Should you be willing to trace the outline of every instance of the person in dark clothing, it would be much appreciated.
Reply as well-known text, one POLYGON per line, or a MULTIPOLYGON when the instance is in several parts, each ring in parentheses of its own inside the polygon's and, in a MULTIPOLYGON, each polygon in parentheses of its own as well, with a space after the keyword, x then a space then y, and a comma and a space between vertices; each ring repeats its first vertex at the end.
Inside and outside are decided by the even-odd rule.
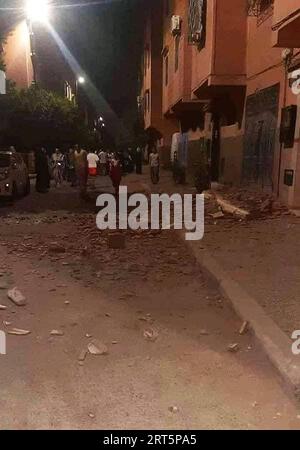
POLYGON ((36 180, 36 191, 42 193, 47 193, 50 186, 50 177, 48 161, 46 149, 44 148, 40 148, 36 153, 36 171, 37 175, 36 180))
POLYGON ((122 167, 118 155, 115 155, 112 159, 110 169, 110 176, 113 186, 114 187, 116 196, 118 197, 119 193, 119 189, 122 177, 122 167))
POLYGON ((74 149, 72 148, 70 148, 66 158, 67 176, 67 181, 71 183, 71 187, 75 187, 76 185, 76 179, 75 166, 75 162, 74 149))
POLYGON ((141 147, 137 147, 136 152, 136 156, 135 160, 136 164, 136 173, 138 174, 142 174, 142 169, 143 153, 141 147))

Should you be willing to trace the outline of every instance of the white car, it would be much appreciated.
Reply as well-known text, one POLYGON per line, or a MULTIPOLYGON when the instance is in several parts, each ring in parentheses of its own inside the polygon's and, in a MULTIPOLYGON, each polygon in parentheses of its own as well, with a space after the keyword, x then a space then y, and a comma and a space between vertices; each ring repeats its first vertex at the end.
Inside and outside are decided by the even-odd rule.
POLYGON ((30 180, 28 170, 26 165, 21 155, 16 152, 8 151, 0 151, 0 198, 6 198, 13 201, 16 197, 28 195, 30 192, 30 180))

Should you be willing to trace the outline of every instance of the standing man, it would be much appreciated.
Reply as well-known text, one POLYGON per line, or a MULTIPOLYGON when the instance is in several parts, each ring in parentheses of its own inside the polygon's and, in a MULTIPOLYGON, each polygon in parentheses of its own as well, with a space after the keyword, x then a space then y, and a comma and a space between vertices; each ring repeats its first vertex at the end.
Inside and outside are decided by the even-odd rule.
POLYGON ((136 164, 136 173, 138 174, 142 174, 142 166, 143 154, 142 150, 140 146, 138 146, 136 150, 136 156, 135 160, 136 164))
POLYGON ((75 163, 74 150, 73 148, 72 148, 70 148, 67 157, 67 181, 71 183, 71 187, 75 187, 76 185, 75 163))
POLYGON ((88 173, 90 178, 91 176, 92 184, 92 188, 95 189, 95 184, 97 173, 97 169, 99 161, 99 158, 96 152, 90 151, 87 156, 88 168, 88 173))
POLYGON ((151 179, 153 184, 157 184, 159 180, 159 175, 160 163, 158 151, 157 150, 154 146, 150 154, 149 159, 151 175, 151 179))
POLYGON ((109 174, 114 188, 116 197, 120 196, 119 195, 119 189, 122 177, 122 169, 120 160, 117 154, 115 154, 111 161, 110 172, 109 174))
POLYGON ((55 187, 57 187, 61 185, 63 181, 64 166, 65 166, 64 156, 61 152, 59 148, 56 148, 55 151, 52 156, 53 178, 54 176, 55 187))
POLYGON ((40 193, 47 193, 50 185, 50 176, 49 171, 48 160, 46 150, 45 148, 42 148, 36 151, 36 174, 37 172, 36 181, 36 191, 40 193))
POLYGON ((100 164, 100 174, 103 176, 107 175, 106 174, 107 157, 106 152, 102 149, 100 152, 99 156, 100 164))
POLYGON ((80 149, 78 145, 76 143, 75 147, 74 156, 75 170, 79 186, 80 193, 80 197, 84 199, 88 198, 87 197, 87 186, 88 170, 87 153, 84 149, 80 149))

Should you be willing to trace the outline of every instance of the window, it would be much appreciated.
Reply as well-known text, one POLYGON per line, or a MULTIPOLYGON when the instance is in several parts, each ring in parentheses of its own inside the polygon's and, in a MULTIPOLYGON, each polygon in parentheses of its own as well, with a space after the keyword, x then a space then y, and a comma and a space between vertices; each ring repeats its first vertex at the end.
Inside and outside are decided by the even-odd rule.
POLYGON ((175 68, 175 72, 177 72, 179 67, 179 58, 180 42, 180 36, 176 36, 175 39, 175 68))
POLYGON ((169 85, 168 84, 169 78, 169 56, 167 56, 169 55, 165 56, 165 86, 169 85))
POLYGON ((189 42, 192 44, 196 44, 201 50, 205 46, 206 36, 206 24, 207 4, 207 0, 189 0, 189 42))

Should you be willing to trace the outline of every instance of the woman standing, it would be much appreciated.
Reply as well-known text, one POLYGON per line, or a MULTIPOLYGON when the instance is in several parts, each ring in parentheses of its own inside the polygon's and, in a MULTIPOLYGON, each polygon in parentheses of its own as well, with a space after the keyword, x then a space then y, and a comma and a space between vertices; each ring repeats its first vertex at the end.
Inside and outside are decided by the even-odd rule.
POLYGON ((46 150, 45 148, 40 148, 36 153, 36 170, 37 174, 36 181, 36 191, 40 193, 47 193, 50 186, 50 177, 48 161, 46 150))
POLYGON ((115 193, 117 197, 119 194, 119 189, 122 177, 122 169, 120 161, 117 155, 115 154, 111 161, 110 170, 110 177, 112 181, 112 183, 115 189, 115 193))

